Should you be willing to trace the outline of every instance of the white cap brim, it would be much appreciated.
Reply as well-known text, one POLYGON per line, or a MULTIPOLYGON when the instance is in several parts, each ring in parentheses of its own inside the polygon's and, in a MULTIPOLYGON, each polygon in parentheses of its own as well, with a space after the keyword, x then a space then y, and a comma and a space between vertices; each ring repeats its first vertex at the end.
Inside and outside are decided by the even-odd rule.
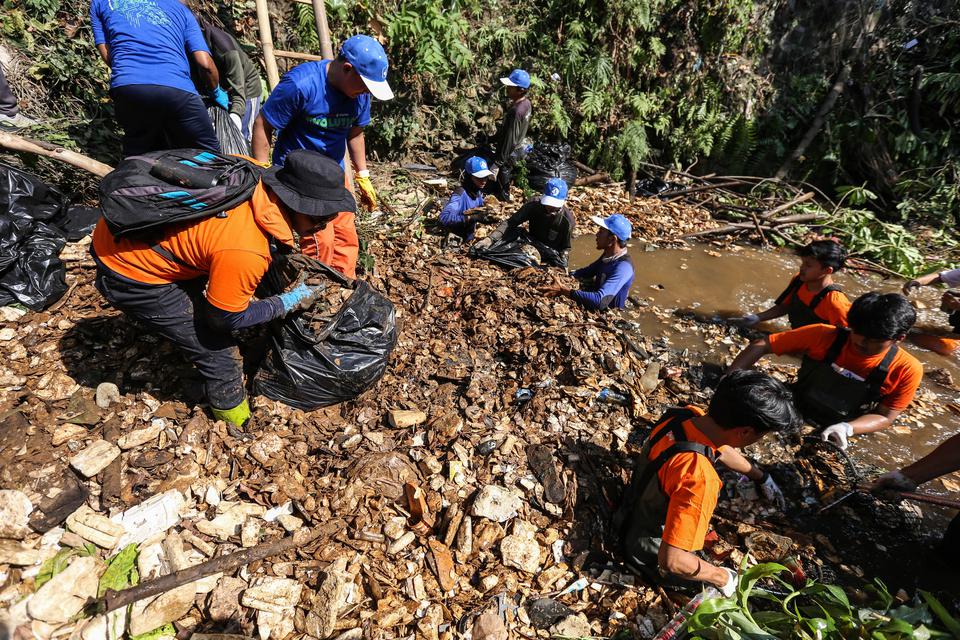
POLYGON ((489 177, 494 175, 493 172, 488 169, 484 169, 475 173, 471 173, 472 176, 478 178, 484 178, 489 177))
POLYGON ((509 86, 520 87, 509 78, 500 78, 500 80, 503 85, 509 86))
POLYGON ((599 226, 605 229, 609 230, 603 219, 597 216, 590 216, 590 220, 599 226))
POLYGON ((387 81, 375 81, 361 76, 364 83, 374 98, 381 101, 388 101, 394 98, 394 94, 387 81))
POLYGON ((552 207, 563 207, 565 203, 565 200, 546 195, 542 195, 540 199, 541 204, 552 207))

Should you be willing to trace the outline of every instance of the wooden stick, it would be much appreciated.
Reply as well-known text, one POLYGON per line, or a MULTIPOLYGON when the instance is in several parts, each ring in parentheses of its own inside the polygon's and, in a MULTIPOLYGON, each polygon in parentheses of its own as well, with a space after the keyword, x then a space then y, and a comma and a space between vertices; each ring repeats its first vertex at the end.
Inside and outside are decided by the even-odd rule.
POLYGON ((76 152, 49 143, 28 138, 11 133, 0 131, 0 147, 15 151, 31 153, 61 161, 101 177, 111 172, 113 167, 76 152))
POLYGON ((574 186, 585 186, 601 182, 607 181, 611 178, 608 173, 598 173, 582 178, 578 178, 573 182, 574 186))
MULTIPOLYGON (((745 229, 755 229, 754 225, 751 221, 750 223, 733 223, 726 226, 684 234, 681 238, 689 238, 713 235, 723 235, 741 231, 745 229)), ((784 219, 769 221, 771 226, 762 225, 760 228, 768 232, 776 230, 778 228, 802 223, 815 221, 820 217, 819 214, 801 214, 803 215, 792 216, 788 219, 784 219)))
POLYGON ((320 61, 326 59, 321 56, 305 53, 283 50, 275 50, 274 52, 275 56, 286 58, 313 61, 320 61))
POLYGON ((760 218, 767 220, 797 205, 810 200, 814 197, 814 192, 806 192, 799 196, 760 215, 760 218))
POLYGON ((313 529, 302 529, 290 537, 263 543, 245 550, 211 559, 188 568, 151 580, 143 582, 136 586, 119 591, 107 590, 101 601, 104 613, 119 609, 137 601, 169 591, 177 587, 217 573, 227 573, 252 562, 290 550, 305 546, 325 532, 321 526, 313 529))
POLYGON ((751 216, 756 229, 759 235, 763 245, 766 246, 768 242, 764 234, 762 229, 758 218, 756 214, 751 212, 751 216))
POLYGON ((325 0, 312 0, 315 19, 320 45, 322 55, 324 59, 332 60, 334 58, 325 7, 325 0))
POLYGON ((920 492, 900 492, 900 496, 907 500, 947 507, 955 509, 960 509, 960 501, 954 500, 920 492))
POLYGON ((597 173, 597 170, 590 167, 583 163, 576 160, 572 160, 573 164, 580 170, 592 175, 597 173))
POLYGON ((738 186, 742 183, 738 181, 727 181, 727 182, 705 185, 697 187, 693 187, 676 191, 662 193, 657 195, 658 198, 668 198, 716 189, 733 186, 738 186))
POLYGON ((279 74, 275 57, 273 40, 269 18, 269 12, 267 4, 267 0, 256 0, 256 9, 260 39, 269 87, 272 90, 279 82, 279 74))

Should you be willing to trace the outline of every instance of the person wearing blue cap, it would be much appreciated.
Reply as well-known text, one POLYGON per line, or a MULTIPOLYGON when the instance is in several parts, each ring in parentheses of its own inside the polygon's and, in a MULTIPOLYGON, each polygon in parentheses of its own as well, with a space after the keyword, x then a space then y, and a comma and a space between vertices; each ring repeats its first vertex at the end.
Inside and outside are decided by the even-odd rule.
POLYGON ((565 206, 568 190, 566 182, 559 178, 551 178, 546 184, 542 196, 529 201, 488 236, 477 243, 476 247, 481 250, 499 241, 506 235, 508 236, 526 222, 528 226, 529 233, 532 238, 557 252, 556 258, 544 257, 544 264, 566 268, 575 228, 575 220, 570 210, 565 206))
POLYGON ((504 117, 495 135, 496 147, 491 167, 496 176, 495 188, 487 190, 500 200, 508 203, 511 198, 509 191, 512 180, 513 167, 516 160, 516 153, 528 131, 532 109, 531 101, 526 97, 530 86, 530 76, 525 70, 515 69, 506 77, 500 78, 500 82, 505 86, 510 103, 506 110, 504 117))
POLYGON ((196 19, 189 9, 177 0, 92 0, 90 7, 91 25, 97 50, 110 69, 110 92, 117 120, 124 132, 122 153, 127 156, 171 148, 200 148, 220 152, 220 146, 206 108, 191 79, 190 60, 196 63, 202 74, 202 82, 217 106, 225 110, 229 108, 228 96, 219 85, 219 74, 196 19))
POLYGON ((589 309, 599 310, 624 307, 634 278, 634 269, 627 251, 627 244, 632 234, 632 225, 623 215, 614 214, 605 218, 591 216, 591 220, 600 227, 596 235, 596 247, 603 252, 600 258, 586 267, 574 271, 571 275, 583 283, 582 288, 578 290, 557 286, 544 287, 539 290, 548 297, 566 296, 589 309))
POLYGON ((477 224, 485 220, 487 213, 482 208, 484 204, 483 190, 488 180, 493 174, 488 165, 487 161, 478 156, 471 156, 466 160, 460 186, 456 188, 439 215, 439 222, 445 230, 469 241, 474 238, 477 224))
POLYGON ((263 106, 254 126, 252 152, 258 162, 267 162, 274 131, 278 136, 272 157, 274 164, 283 164, 285 156, 293 149, 315 150, 341 163, 347 150, 356 173, 355 180, 361 202, 370 209, 376 209, 377 198, 367 169, 363 128, 370 123, 371 96, 382 101, 393 99, 393 93, 387 81, 388 61, 385 51, 378 41, 367 35, 356 35, 344 41, 337 59, 303 63, 286 73, 263 106))

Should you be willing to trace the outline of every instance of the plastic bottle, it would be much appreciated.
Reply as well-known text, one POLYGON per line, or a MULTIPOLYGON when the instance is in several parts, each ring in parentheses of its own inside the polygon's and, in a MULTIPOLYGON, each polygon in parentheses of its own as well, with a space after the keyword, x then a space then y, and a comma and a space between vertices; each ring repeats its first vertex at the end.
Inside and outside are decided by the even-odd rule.
POLYGON ((708 587, 698 594, 689 600, 687 604, 681 609, 667 625, 665 625, 655 637, 654 640, 672 640, 678 637, 679 633, 686 622, 692 615, 703 601, 719 597, 720 593, 712 587, 708 587))
POLYGON ((612 404, 616 404, 624 406, 630 406, 631 402, 628 396, 621 394, 607 388, 600 391, 597 397, 600 401, 612 404))

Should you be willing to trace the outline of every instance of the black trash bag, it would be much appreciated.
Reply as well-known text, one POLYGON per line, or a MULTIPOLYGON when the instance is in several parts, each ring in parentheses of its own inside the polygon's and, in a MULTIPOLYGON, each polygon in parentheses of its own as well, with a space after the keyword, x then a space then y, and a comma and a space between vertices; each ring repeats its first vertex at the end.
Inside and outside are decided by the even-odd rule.
POLYGON ((542 191, 545 187, 548 180, 555 177, 563 179, 568 185, 572 185, 578 175, 578 171, 571 159, 571 150, 569 145, 564 144, 536 143, 525 159, 528 175, 528 182, 531 188, 537 191, 542 191))
POLYGON ((355 398, 379 380, 385 372, 390 355, 397 342, 398 334, 394 305, 363 281, 357 281, 356 288, 320 333, 314 334, 299 313, 274 323, 269 351, 261 363, 254 379, 255 392, 302 410, 309 411, 355 398))
POLYGON ((79 206, 74 206, 67 210, 64 216, 56 225, 64 234, 68 242, 76 242, 90 234, 95 227, 100 217, 100 209, 98 208, 79 206))
POLYGON ((686 185, 665 181, 659 178, 648 178, 637 182, 635 189, 635 194, 644 197, 654 197, 666 193, 679 190, 684 189, 686 185))
POLYGON ((223 154, 251 156, 251 148, 241 132, 229 117, 229 112, 217 106, 208 107, 208 113, 212 123, 223 154))
POLYGON ((67 200, 57 188, 45 183, 35 176, 0 162, 0 306, 18 302, 37 312, 54 303, 66 292, 65 268, 58 255, 66 242, 66 234, 58 227, 66 221, 67 200))
POLYGON ((475 245, 470 248, 468 255, 474 258, 482 258, 509 269, 554 264, 559 264, 563 261, 560 252, 540 242, 521 229, 514 228, 509 231, 498 241, 485 248, 479 248, 475 245))

